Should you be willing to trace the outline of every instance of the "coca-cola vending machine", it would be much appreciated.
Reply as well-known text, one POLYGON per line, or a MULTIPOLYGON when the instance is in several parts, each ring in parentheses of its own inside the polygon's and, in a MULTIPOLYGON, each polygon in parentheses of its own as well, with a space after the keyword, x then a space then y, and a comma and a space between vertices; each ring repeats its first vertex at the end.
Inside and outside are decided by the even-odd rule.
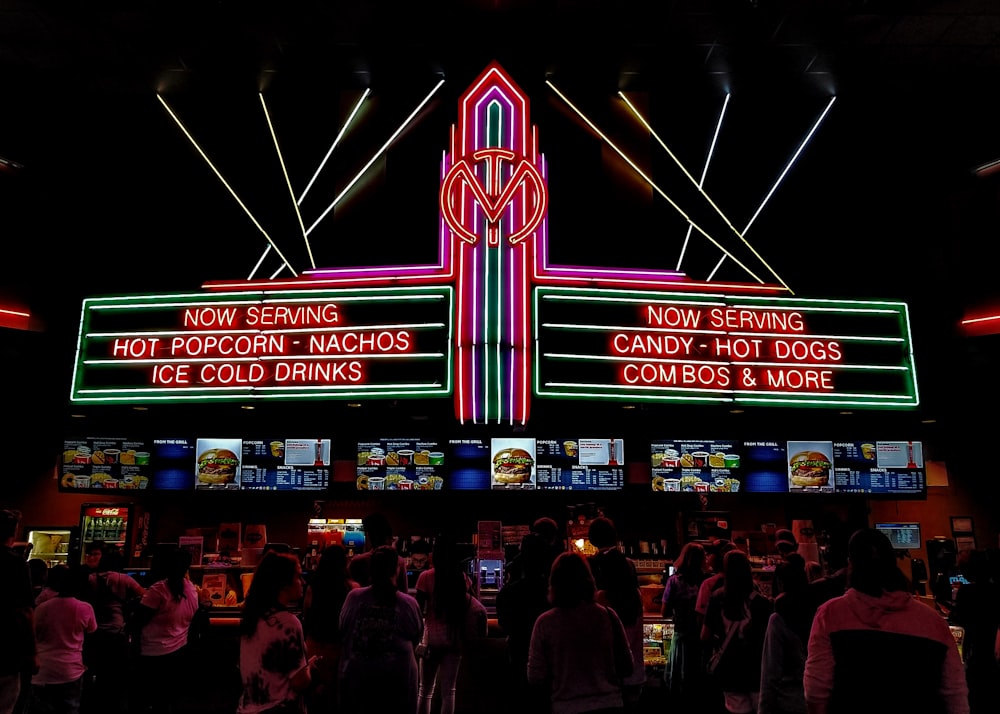
POLYGON ((103 541, 107 546, 118 548, 125 559, 126 563, 130 563, 141 557, 148 540, 148 525, 146 516, 134 503, 85 503, 81 506, 80 527, 80 563, 84 561, 86 551, 89 544, 95 541, 103 541))

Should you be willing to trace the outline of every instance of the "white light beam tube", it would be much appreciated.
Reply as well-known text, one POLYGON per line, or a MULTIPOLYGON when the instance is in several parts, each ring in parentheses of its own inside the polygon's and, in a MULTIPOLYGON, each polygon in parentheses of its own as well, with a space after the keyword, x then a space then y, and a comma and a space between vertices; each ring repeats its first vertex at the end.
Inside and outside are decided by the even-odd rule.
MULTIPOLYGON (((836 99, 835 95, 830 100, 821 114, 800 144, 762 201, 742 232, 744 235, 750 228, 795 162, 832 107, 836 99)), ((718 262, 707 279, 710 282, 727 257, 723 255, 718 262)))
POLYGON ((297 274, 269 235, 260 224, 207 156, 160 94, 156 94, 158 99, 167 112, 233 197, 258 229, 281 258, 283 262, 297 278, 297 274))
POLYGON ((763 285, 764 281, 755 274, 745 265, 732 255, 717 241, 699 226, 661 189, 620 149, 588 118, 553 85, 551 81, 546 80, 546 84, 611 148, 650 186, 660 195, 687 221, 702 235, 731 258, 752 277, 763 285))
POLYGON ((413 119, 443 84, 445 80, 441 79, 430 92, 383 145, 316 220, 306 231, 307 237, 367 171, 413 119))
POLYGON ((345 123, 329 148, 323 159, 297 201, 298 205, 300 205, 330 157, 332 153, 341 140, 360 109, 362 104, 371 92, 370 88, 366 88, 364 92, 353 108, 345 123))

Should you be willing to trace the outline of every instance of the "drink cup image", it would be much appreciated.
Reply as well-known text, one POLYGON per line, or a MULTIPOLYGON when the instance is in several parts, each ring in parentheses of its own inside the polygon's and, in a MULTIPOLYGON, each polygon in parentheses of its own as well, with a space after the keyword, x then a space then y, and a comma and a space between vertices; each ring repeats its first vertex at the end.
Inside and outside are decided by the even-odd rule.
POLYGON ((664 479, 664 485, 665 491, 675 492, 679 492, 681 490, 680 485, 680 479, 669 479, 664 479))
POLYGON ((398 482, 398 490, 413 490, 414 484, 413 480, 404 479, 398 482))
POLYGON ((120 450, 116 449, 105 449, 104 452, 105 464, 113 464, 118 462, 120 453, 120 450))
POLYGON ((105 489, 115 489, 119 488, 119 481, 116 479, 105 479, 101 485, 105 489))
POLYGON ((149 452, 140 451, 135 453, 135 461, 136 465, 149 465, 150 456, 149 452))
POLYGON ((691 453, 695 467, 703 467, 708 466, 708 460, 709 454, 705 451, 696 451, 691 453))
POLYGON ((384 477, 370 477, 368 480, 369 490, 385 490, 385 481, 384 477))
POLYGON ((726 468, 739 468, 741 458, 739 454, 724 454, 724 464, 726 468))
POLYGON ((429 453, 429 465, 443 465, 445 457, 443 452, 435 451, 429 453))
POLYGON ((710 492, 710 483, 703 481, 698 481, 694 483, 694 488, 695 492, 710 492))
POLYGON ((83 489, 90 488, 90 482, 91 484, 90 476, 84 475, 77 475, 73 477, 73 487, 76 488, 83 489))
POLYGON ((399 465, 409 465, 413 463, 414 454, 414 450, 410 449, 402 449, 397 451, 399 461, 399 465))

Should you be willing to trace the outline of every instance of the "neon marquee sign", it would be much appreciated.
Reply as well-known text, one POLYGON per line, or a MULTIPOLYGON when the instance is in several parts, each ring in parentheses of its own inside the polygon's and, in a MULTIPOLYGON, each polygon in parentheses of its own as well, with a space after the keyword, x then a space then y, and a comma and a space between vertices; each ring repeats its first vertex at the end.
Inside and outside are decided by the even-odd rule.
POLYGON ((526 96, 495 62, 464 93, 440 170, 439 258, 435 264, 308 270, 291 279, 210 281, 199 294, 86 299, 71 397, 72 401, 303 399, 452 397, 461 423, 526 423, 532 397, 672 402, 832 405, 911 408, 918 404, 907 308, 903 303, 790 299, 786 285, 694 281, 679 271, 552 264, 548 256, 547 167, 526 96))

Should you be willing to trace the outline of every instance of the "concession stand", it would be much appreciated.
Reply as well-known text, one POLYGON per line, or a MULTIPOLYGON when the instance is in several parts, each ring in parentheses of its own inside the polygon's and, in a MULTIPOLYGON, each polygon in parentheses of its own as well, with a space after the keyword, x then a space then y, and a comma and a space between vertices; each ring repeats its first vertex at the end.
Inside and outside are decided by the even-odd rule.
MULTIPOLYGON (((796 296, 732 224, 709 230, 686 213, 691 241, 706 241, 742 279, 699 280, 678 269, 567 263, 550 246, 550 180, 555 183, 527 95, 502 65, 488 64, 459 97, 453 126, 441 135, 436 262, 297 269, 269 236, 267 251, 285 270, 269 278, 211 280, 192 292, 96 295, 83 300, 69 406, 89 412, 85 426, 68 420, 44 507, 93 539, 95 528, 127 546, 132 571, 144 575, 159 544, 184 542, 196 554, 193 579, 210 582, 220 601, 240 601, 254 566, 267 547, 291 548, 311 567, 324 546, 336 541, 361 548, 357 520, 375 509, 389 514, 401 553, 447 529, 466 535, 470 570, 483 592, 495 593, 528 525, 544 514, 561 523, 566 546, 588 552, 582 529, 597 514, 615 519, 624 550, 638 563, 643 585, 656 590, 683 542, 726 536, 747 549, 763 584, 774 563, 774 531, 798 524, 801 547, 829 569, 851 529, 877 521, 922 523, 922 535, 899 549, 908 572, 929 560, 923 540, 949 533, 947 514, 967 515, 968 503, 949 491, 945 464, 918 418, 920 403, 909 306, 901 301, 796 296)), ((647 665, 662 666, 670 634, 654 594, 647 598, 647 665)), ((554 84, 555 97, 590 122, 554 84)))

